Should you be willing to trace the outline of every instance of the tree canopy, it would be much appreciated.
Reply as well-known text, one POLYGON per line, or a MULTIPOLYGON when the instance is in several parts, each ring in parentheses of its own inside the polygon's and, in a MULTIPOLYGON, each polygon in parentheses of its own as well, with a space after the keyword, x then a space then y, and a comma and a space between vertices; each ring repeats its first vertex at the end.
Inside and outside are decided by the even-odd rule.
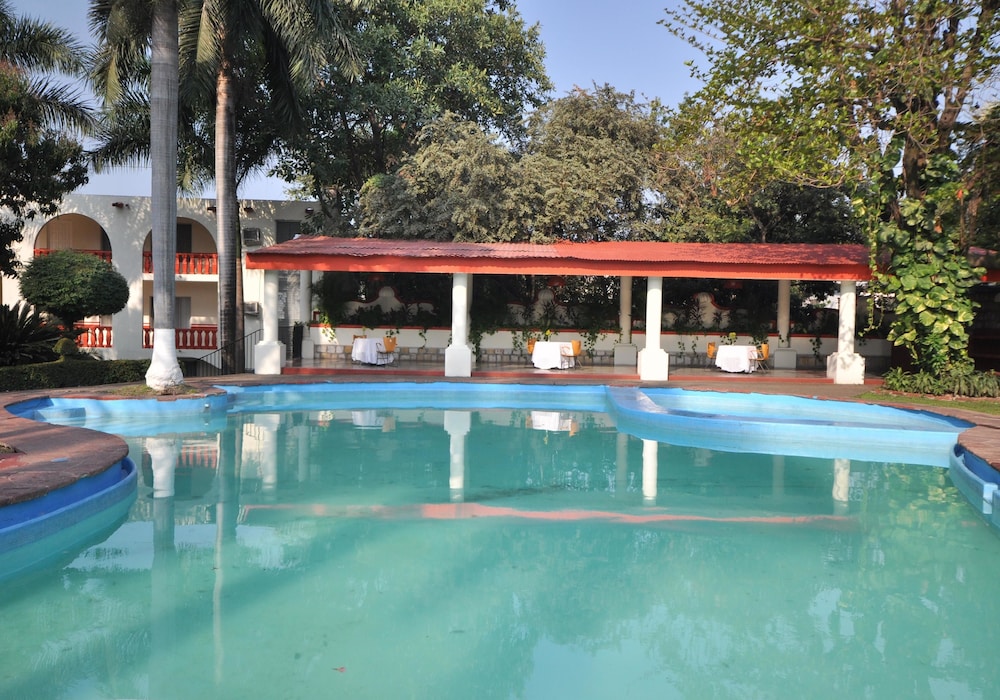
POLYGON ((515 143, 523 134, 523 112, 542 103, 551 86, 543 68, 544 51, 537 26, 526 27, 511 0, 427 0, 420 2, 385 0, 366 10, 346 13, 344 21, 350 42, 361 59, 361 76, 353 77, 330 67, 304 102, 309 125, 283 154, 275 172, 288 181, 298 183, 301 194, 320 201, 328 230, 349 231, 358 192, 370 177, 395 172, 405 156, 415 153, 421 129, 448 112, 515 143))
POLYGON ((57 317, 64 324, 67 334, 72 335, 73 325, 88 316, 114 314, 124 308, 129 298, 128 282, 111 264, 90 253, 68 250, 59 250, 32 259, 25 267, 20 279, 22 297, 33 306, 57 317))
POLYGON ((57 78, 61 75, 78 73, 82 68, 83 49, 64 31, 42 22, 14 16, 6 0, 0 0, 0 170, 3 174, 0 187, 0 274, 16 276, 17 264, 11 245, 21 241, 24 221, 40 214, 53 214, 64 195, 87 182, 86 159, 81 145, 74 137, 91 126, 91 115, 75 90, 59 82, 57 78))
POLYGON ((875 268, 883 287, 896 301, 896 319, 889 337, 908 348, 916 361, 929 369, 966 361, 967 325, 974 315, 965 291, 977 278, 966 262, 960 232, 956 140, 966 129, 966 120, 996 77, 1000 56, 996 2, 939 1, 837 0, 817 6, 782 0, 767 0, 749 5, 728 0, 686 0, 679 8, 667 10, 666 27, 704 52, 706 65, 693 71, 705 85, 684 107, 693 113, 692 123, 723 119, 745 169, 728 183, 734 196, 742 197, 770 182, 865 187, 854 192, 856 212, 867 220, 867 236, 885 266, 875 268))

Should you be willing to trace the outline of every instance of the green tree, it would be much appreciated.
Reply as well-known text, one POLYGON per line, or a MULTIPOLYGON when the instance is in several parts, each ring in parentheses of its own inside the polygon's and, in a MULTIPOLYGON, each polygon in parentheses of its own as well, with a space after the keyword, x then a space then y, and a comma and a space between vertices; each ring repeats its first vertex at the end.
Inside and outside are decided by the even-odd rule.
POLYGON ((820 7, 782 0, 768 0, 750 5, 724 0, 690 0, 667 12, 666 27, 705 52, 706 66, 693 72, 706 83, 688 105, 703 117, 724 119, 747 171, 729 189, 744 194, 776 181, 822 186, 866 184, 856 195, 856 210, 867 222, 867 236, 889 268, 875 270, 885 285, 897 294, 897 323, 890 329, 890 338, 909 349, 920 366, 931 368, 966 362, 967 326, 974 315, 965 290, 976 275, 965 261, 951 195, 956 195, 955 144, 963 117, 994 78, 1000 60, 996 3, 839 0, 820 7), (909 287, 911 279, 926 279, 935 290, 931 305, 922 305, 918 297, 926 290, 909 287))
POLYGON ((53 347, 62 335, 58 327, 47 322, 37 310, 31 309, 29 305, 17 303, 12 308, 0 304, 0 366, 7 366, 47 361, 57 359, 53 347))
POLYGON ((56 317, 62 322, 67 337, 76 337, 72 326, 88 316, 114 314, 124 308, 129 298, 128 282, 111 264, 92 254, 69 250, 61 250, 34 258, 26 265, 20 278, 21 296, 33 306, 56 317))
POLYGON ((367 11, 347 13, 350 41, 362 59, 362 73, 356 80, 331 66, 306 101, 309 125, 281 158, 276 172, 288 181, 297 181, 301 193, 320 202, 327 230, 343 233, 352 231, 353 210, 362 187, 373 176, 395 172, 404 157, 417 150, 421 130, 448 111, 514 143, 523 136, 523 110, 540 105, 551 86, 544 72, 544 51, 537 26, 526 27, 511 0, 383 0, 367 11))
MULTIPOLYGON (((180 101, 185 145, 182 151, 182 179, 187 181, 205 172, 201 158, 207 151, 203 144, 211 143, 214 156, 211 170, 216 190, 219 269, 219 342, 223 353, 222 366, 238 371, 244 368, 241 259, 238 188, 241 177, 253 167, 260 167, 277 143, 303 124, 299 100, 328 60, 339 69, 352 74, 357 63, 338 15, 339 4, 301 0, 182 0, 179 6, 180 101), (239 125, 251 107, 270 116, 259 123, 239 125)), ((131 138, 133 145, 141 121, 130 120, 121 105, 136 104, 147 74, 141 48, 150 35, 151 18, 135 0, 106 0, 107 6, 93 16, 95 21, 112 25, 117 21, 116 8, 134 17, 132 38, 118 31, 97 62, 97 84, 114 87, 114 80, 126 75, 133 89, 110 90, 111 101, 121 100, 114 113, 122 118, 121 144, 109 139, 111 145, 121 146, 120 158, 131 138)), ((346 0, 344 7, 364 7, 364 0, 346 0)))
POLYGON ((590 91, 579 89, 569 96, 549 102, 531 115, 528 125, 528 138, 520 163, 520 186, 515 195, 520 207, 519 217, 531 240, 537 242, 561 239, 579 241, 653 238, 657 235, 655 207, 647 197, 653 180, 653 148, 661 136, 658 104, 637 103, 633 95, 618 92, 606 84, 590 91))
POLYGON ((84 49, 68 33, 49 24, 13 15, 8 2, 0 0, 0 170, 3 174, 0 189, 0 273, 13 278, 18 267, 11 245, 21 241, 24 221, 40 214, 50 215, 56 211, 63 195, 87 182, 87 170, 83 148, 73 136, 82 134, 92 126, 92 115, 77 91, 58 80, 60 76, 80 74, 84 49))
POLYGON ((442 241, 465 241, 484 242, 515 239, 518 233, 513 224, 512 192, 516 185, 515 162, 512 154, 487 136, 478 125, 449 113, 423 129, 418 140, 419 150, 405 160, 396 174, 372 177, 362 190, 361 202, 362 222, 359 233, 366 236, 390 238, 421 238, 442 241))

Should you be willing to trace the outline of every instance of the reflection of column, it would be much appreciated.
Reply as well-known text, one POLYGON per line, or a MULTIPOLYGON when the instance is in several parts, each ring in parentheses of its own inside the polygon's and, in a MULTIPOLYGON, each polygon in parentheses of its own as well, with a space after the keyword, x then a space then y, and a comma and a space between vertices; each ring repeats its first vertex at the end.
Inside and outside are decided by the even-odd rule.
POLYGON ((452 340, 445 352, 445 376, 454 377, 470 377, 472 370, 472 350, 468 343, 468 315, 471 304, 471 295, 472 275, 467 273, 453 273, 452 302, 452 340))
POLYGON ((262 483, 262 490, 264 494, 272 495, 276 492, 278 480, 277 465, 278 461, 277 434, 281 419, 279 414, 256 414, 254 418, 254 424, 257 428, 259 433, 259 460, 262 483))
POLYGON ((150 437, 145 439, 144 447, 150 456, 153 475, 153 558, 150 576, 150 612, 151 616, 149 672, 149 697, 171 697, 176 681, 176 670, 172 665, 177 656, 176 596, 178 589, 178 556, 174 541, 174 516, 175 472, 180 450, 178 442, 174 437, 150 437))
POLYGON ((843 458, 836 458, 834 461, 834 480, 832 492, 832 497, 834 501, 834 507, 836 512, 846 510, 849 498, 849 487, 851 460, 843 458))
POLYGON ((150 437, 145 439, 144 446, 151 459, 153 479, 153 505, 154 549, 174 549, 174 514, 175 472, 180 450, 179 443, 175 437, 150 437))
POLYGON ((450 437, 450 470, 449 483, 451 500, 458 502, 464 500, 464 493, 466 466, 465 453, 466 437, 471 427, 471 411, 445 410, 444 415, 444 427, 450 437))
POLYGON ((643 502, 647 505, 655 505, 657 494, 658 464, 658 441, 643 439, 643 461, 642 482, 643 502))
POLYGON ((784 479, 785 457, 782 455, 772 455, 772 495, 778 497, 783 496, 784 490, 784 479))
POLYGON ((616 452, 616 469, 615 490, 616 494, 625 494, 627 489, 628 467, 628 451, 629 437, 627 434, 619 432, 617 435, 616 452))

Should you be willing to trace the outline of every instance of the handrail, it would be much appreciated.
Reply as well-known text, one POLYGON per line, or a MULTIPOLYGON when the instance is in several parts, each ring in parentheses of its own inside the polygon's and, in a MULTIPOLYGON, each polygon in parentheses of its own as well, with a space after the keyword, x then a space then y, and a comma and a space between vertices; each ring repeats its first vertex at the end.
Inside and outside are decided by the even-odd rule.
POLYGON ((252 348, 255 343, 262 337, 262 329, 257 330, 230 344, 198 358, 196 368, 196 376, 202 377, 221 376, 249 372, 253 372, 252 359, 252 353, 247 351, 248 347, 252 348), (226 351, 241 344, 243 347, 244 367, 240 369, 225 367, 226 351))

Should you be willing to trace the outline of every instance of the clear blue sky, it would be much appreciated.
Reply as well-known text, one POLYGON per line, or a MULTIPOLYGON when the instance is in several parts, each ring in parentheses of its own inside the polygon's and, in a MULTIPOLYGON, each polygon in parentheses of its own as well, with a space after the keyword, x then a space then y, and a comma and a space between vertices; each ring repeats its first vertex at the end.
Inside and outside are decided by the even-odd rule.
MULTIPOLYGON (((634 92, 640 100, 658 98, 667 105, 676 105, 685 93, 696 90, 698 85, 691 80, 684 61, 699 59, 695 52, 656 22, 664 17, 664 7, 675 4, 679 0, 517 0, 518 10, 528 25, 539 23, 546 52, 546 68, 555 88, 554 97, 561 97, 577 87, 589 88, 594 84, 609 84, 622 92, 634 92)), ((87 0, 11 0, 15 14, 36 17, 71 30, 85 42, 90 43, 86 14, 90 4, 87 0)), ((137 170, 94 176, 81 192, 94 194, 149 195, 149 171, 137 170)), ((262 179, 244 183, 240 193, 243 198, 284 198, 282 182, 262 179)))

